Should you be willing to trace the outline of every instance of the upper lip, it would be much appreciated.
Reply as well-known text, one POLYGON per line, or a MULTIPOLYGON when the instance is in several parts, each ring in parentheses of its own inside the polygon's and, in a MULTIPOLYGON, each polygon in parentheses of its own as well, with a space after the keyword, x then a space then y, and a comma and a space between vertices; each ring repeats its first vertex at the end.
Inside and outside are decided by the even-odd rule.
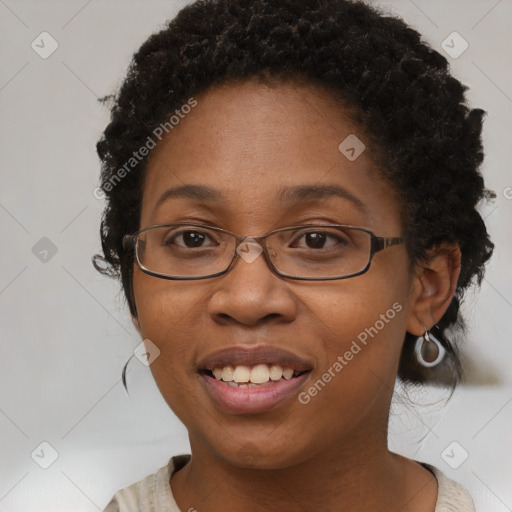
POLYGON ((307 371, 312 369, 313 365, 293 353, 283 349, 268 345, 261 345, 257 346, 234 346, 222 349, 202 358, 198 364, 198 368, 202 370, 211 370, 214 368, 222 368, 227 365, 245 365, 250 366, 258 364, 276 364, 286 368, 291 368, 297 371, 307 371))

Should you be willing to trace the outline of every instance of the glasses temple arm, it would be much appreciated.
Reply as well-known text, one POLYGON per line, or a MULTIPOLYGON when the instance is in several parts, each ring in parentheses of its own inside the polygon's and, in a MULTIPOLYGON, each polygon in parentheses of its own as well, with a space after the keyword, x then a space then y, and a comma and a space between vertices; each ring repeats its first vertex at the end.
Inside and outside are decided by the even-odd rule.
POLYGON ((133 248, 136 239, 136 235, 132 234, 128 234, 123 236, 122 241, 122 245, 125 250, 133 248))
POLYGON ((404 237, 388 237, 390 238, 378 237, 377 236, 373 238, 374 244, 374 252, 380 251, 388 247, 400 244, 405 242, 404 237))

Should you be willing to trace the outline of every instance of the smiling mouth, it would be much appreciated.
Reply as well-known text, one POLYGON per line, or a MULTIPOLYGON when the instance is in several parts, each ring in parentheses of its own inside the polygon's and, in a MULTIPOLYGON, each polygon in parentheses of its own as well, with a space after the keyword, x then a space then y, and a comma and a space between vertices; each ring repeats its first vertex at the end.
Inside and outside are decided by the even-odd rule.
POLYGON ((311 371, 306 369, 301 371, 290 367, 284 367, 278 364, 267 364, 261 363, 252 366, 244 365, 235 365, 229 364, 222 367, 215 367, 211 369, 203 369, 199 371, 204 375, 207 375, 229 386, 242 389, 247 388, 270 386, 275 385, 281 381, 287 381, 293 379, 311 371))

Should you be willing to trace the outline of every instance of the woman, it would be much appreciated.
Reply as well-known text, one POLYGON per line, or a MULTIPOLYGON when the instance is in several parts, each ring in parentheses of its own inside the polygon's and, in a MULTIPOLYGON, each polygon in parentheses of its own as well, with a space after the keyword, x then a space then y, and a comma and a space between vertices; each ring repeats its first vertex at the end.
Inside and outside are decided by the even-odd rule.
POLYGON ((469 493, 436 468, 388 451, 387 424, 395 380, 455 386, 462 376, 457 350, 448 333, 461 322, 458 307, 464 291, 474 280, 479 284, 493 247, 476 205, 490 195, 478 170, 483 158, 481 135, 483 111, 466 106, 463 85, 449 74, 446 59, 423 42, 416 30, 364 4, 342 0, 219 0, 195 2, 182 10, 162 31, 151 36, 135 55, 126 78, 111 107, 111 120, 96 148, 103 163, 102 184, 107 200, 101 232, 104 257, 95 257, 98 270, 121 278, 135 326, 143 339, 152 374, 167 403, 188 429, 192 453, 172 457, 166 467, 115 494, 105 511, 280 511, 284 510, 441 512, 475 510, 469 493))

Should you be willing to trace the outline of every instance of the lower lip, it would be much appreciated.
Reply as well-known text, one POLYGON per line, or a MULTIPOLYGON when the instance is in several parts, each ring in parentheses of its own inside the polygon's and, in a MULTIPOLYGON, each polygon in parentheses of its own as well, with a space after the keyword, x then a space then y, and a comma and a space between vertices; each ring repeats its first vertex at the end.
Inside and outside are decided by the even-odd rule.
POLYGON ((273 384, 265 386, 264 385, 248 388, 240 388, 232 387, 223 382, 207 374, 202 374, 201 376, 211 397, 223 408, 231 413, 240 414, 260 413, 270 411, 274 409, 291 397, 297 395, 298 389, 302 386, 309 376, 310 372, 306 372, 299 376, 288 380, 281 379, 273 384))

